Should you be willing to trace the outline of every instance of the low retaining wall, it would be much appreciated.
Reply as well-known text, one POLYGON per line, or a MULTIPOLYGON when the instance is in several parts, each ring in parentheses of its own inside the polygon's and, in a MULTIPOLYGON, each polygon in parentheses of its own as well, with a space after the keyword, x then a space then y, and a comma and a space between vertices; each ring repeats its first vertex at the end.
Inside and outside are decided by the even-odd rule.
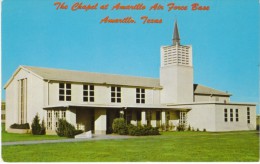
POLYGON ((10 128, 6 130, 8 133, 13 133, 24 134, 31 133, 31 130, 29 129, 14 129, 10 128))

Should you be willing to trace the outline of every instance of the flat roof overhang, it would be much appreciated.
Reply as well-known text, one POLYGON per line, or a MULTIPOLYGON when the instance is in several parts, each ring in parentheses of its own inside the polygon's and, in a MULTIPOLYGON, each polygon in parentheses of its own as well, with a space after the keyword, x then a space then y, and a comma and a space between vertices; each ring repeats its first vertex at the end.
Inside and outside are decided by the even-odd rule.
POLYGON ((49 106, 43 107, 44 110, 62 108, 67 108, 65 109, 74 108, 78 108, 76 107, 83 108, 114 108, 126 110, 129 109, 154 109, 167 110, 184 111, 188 111, 192 109, 190 108, 178 107, 162 105, 155 105, 141 104, 129 105, 123 104, 119 105, 107 104, 68 104, 66 105, 59 105, 49 106))

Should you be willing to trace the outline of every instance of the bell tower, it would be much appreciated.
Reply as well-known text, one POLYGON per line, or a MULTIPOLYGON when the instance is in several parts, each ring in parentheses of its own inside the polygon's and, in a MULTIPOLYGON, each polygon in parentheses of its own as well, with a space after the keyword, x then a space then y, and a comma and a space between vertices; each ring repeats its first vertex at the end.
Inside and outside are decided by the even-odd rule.
POLYGON ((193 102, 193 76, 192 53, 192 45, 180 45, 180 38, 179 34, 177 21, 176 20, 174 25, 173 40, 173 44, 168 46, 162 46, 160 52, 161 52, 161 56, 160 79, 160 84, 163 88, 161 92, 161 104, 167 104, 171 103, 175 104, 180 103, 186 103, 193 102))

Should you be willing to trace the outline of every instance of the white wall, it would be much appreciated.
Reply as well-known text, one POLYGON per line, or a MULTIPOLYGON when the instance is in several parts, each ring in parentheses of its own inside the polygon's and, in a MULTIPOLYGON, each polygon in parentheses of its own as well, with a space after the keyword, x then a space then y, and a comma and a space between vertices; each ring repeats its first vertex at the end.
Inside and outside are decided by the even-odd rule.
POLYGON ((241 105, 216 105, 216 120, 218 121, 216 124, 216 131, 225 131, 244 130, 255 130, 256 128, 256 108, 255 106, 241 105), (251 108, 250 109, 250 124, 247 123, 247 107, 251 108), (229 121, 225 122, 224 117, 224 109, 226 108, 228 112, 227 111, 228 117, 227 116, 228 120, 229 121), (233 121, 230 120, 230 109, 233 109, 233 121), (235 110, 238 109, 239 117, 238 116, 239 120, 237 123, 236 118, 236 114, 235 110))
POLYGON ((19 90, 18 84, 18 80, 27 78, 27 120, 24 121, 30 124, 31 124, 34 117, 35 117, 36 113, 38 113, 41 120, 45 117, 44 112, 42 108, 44 105, 44 83, 40 78, 35 76, 36 75, 31 74, 26 71, 22 69, 17 72, 17 73, 14 77, 14 78, 11 82, 6 89, 6 128, 8 129, 12 124, 17 123, 18 123, 18 114, 19 116, 18 109, 18 88, 19 90))
POLYGON ((223 102, 221 103, 228 102, 226 103, 230 102, 230 98, 228 97, 221 96, 217 96, 201 95, 194 95, 194 102, 223 102))
MULTIPOLYGON (((93 102, 83 102, 83 84, 75 83, 71 83, 71 87, 72 97, 71 95, 72 100, 70 101, 59 101, 59 83, 57 82, 53 82, 49 83, 49 105, 56 105, 77 104, 124 104, 128 105, 131 104, 136 104, 136 88, 134 87, 121 87, 121 103, 112 103, 111 100, 111 86, 94 85, 94 95, 95 101, 93 102)), ((160 102, 160 90, 157 89, 153 89, 145 88, 145 104, 159 104, 160 102)))
POLYGON ((202 105, 196 105, 188 106, 186 107, 191 108, 193 109, 189 111, 187 115, 188 119, 187 117, 188 127, 189 125, 195 130, 197 130, 197 127, 200 131, 204 131, 202 130, 205 129, 208 131, 215 131, 216 122, 215 115, 215 104, 206 104, 202 105))
POLYGON ((198 127, 201 132, 204 128, 208 131, 229 131, 250 130, 255 130, 256 128, 256 108, 254 105, 244 104, 231 104, 205 103, 200 103, 202 104, 185 105, 179 106, 177 107, 190 108, 192 109, 188 112, 188 124, 186 125, 189 125, 195 129, 193 130, 197 130, 198 127), (229 121, 225 122, 224 117, 224 108, 228 109, 228 120, 229 121), (247 123, 247 107, 251 108, 250 109, 250 124, 247 123), (236 114, 235 109, 239 109, 239 120, 237 123, 236 118, 236 114), (233 109, 233 120, 231 123, 230 118, 230 109, 233 109))
POLYGON ((193 102, 193 68, 189 66, 185 66, 173 65, 174 66, 161 67, 160 72, 160 85, 164 87, 163 88, 161 92, 161 102, 162 104, 173 103, 188 103, 193 102))

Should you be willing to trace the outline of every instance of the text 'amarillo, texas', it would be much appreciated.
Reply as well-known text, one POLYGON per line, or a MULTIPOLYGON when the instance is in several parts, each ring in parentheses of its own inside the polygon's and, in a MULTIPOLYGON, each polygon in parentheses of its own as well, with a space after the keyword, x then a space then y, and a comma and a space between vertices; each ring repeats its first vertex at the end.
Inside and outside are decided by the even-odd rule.
MULTIPOLYGON (((159 3, 156 3, 151 6, 147 7, 145 4, 141 3, 136 4, 132 5, 122 5, 120 2, 114 5, 109 9, 114 11, 121 10, 145 10, 154 11, 163 10, 167 9, 168 12, 175 11, 187 11, 189 8, 189 6, 185 5, 176 5, 175 3, 171 2, 166 5, 163 5, 159 3)), ((85 4, 81 2, 76 2, 69 8, 73 11, 84 10, 82 11, 96 10, 100 9, 101 10, 108 10, 110 4, 105 4, 99 5, 98 3, 92 4, 85 4)), ((100 23, 123 23, 127 24, 136 23, 136 21, 133 17, 129 16, 122 18, 110 18, 110 16, 107 16, 100 20, 100 23)), ((152 24, 157 23, 155 24, 160 24, 163 22, 163 18, 151 18, 145 15, 140 17, 140 21, 141 20, 143 24, 152 24)), ((206 11, 210 10, 210 6, 203 6, 198 3, 194 3, 190 5, 190 11, 206 11)), ((64 2, 56 2, 55 1, 54 6, 56 6, 56 10, 66 10, 70 7, 64 2)))

